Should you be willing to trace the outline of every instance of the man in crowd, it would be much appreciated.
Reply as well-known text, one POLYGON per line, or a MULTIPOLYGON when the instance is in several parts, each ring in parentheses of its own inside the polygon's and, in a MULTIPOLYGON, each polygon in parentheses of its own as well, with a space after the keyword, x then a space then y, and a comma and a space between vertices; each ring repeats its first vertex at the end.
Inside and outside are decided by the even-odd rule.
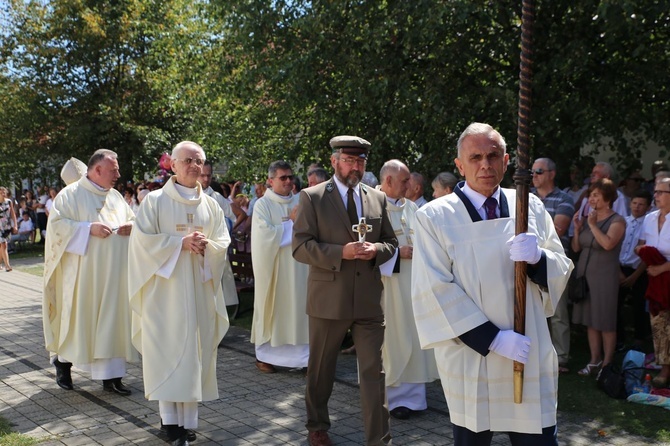
POLYGON ((256 357, 256 366, 261 372, 272 373, 276 371, 275 366, 294 368, 302 368, 307 366, 309 355, 308 321, 305 313, 308 266, 293 259, 291 246, 293 226, 298 206, 298 196, 292 193, 293 181, 292 167, 285 161, 275 161, 269 165, 267 183, 271 186, 257 202, 252 218, 251 244, 253 269, 255 278, 254 299, 254 310, 251 334, 251 342, 255 343, 256 357))
POLYGON ((131 315, 128 302, 128 238, 133 227, 134 214, 114 185, 120 176, 117 154, 111 150, 100 149, 93 154, 88 163, 86 175, 70 184, 55 197, 50 214, 46 240, 43 307, 43 324, 47 350, 52 354, 51 362, 56 366, 57 383, 62 389, 73 390, 71 370, 73 362, 77 368, 90 372, 93 379, 103 380, 103 390, 129 396, 131 392, 121 381, 126 372, 126 361, 138 360, 138 355, 131 343, 131 315))
MULTIPOLYGON (((567 193, 555 186, 556 166, 553 160, 546 158, 538 158, 532 165, 532 181, 534 187, 530 190, 541 200, 554 223, 554 227, 566 254, 568 253, 570 242, 568 231, 575 211, 572 199, 567 193)), ((569 373, 568 365, 570 349, 570 318, 568 310, 567 288, 560 299, 554 314, 550 319, 550 328, 552 339, 559 360, 559 373, 569 373)))
POLYGON ((308 171, 308 187, 311 187, 326 181, 328 178, 328 173, 324 168, 320 167, 314 167, 308 171))
MULTIPOLYGON (((202 187, 202 192, 215 200, 221 208, 225 216, 227 229, 231 232, 241 224, 248 216, 237 204, 228 200, 219 193, 213 190, 211 186, 212 174, 212 165, 210 161, 206 161, 202 168, 202 171, 199 177, 199 181, 202 187)), ((239 299, 237 293, 234 276, 230 262, 224 262, 224 272, 222 278, 223 295, 227 306, 239 305, 239 299)))
POLYGON ((381 353, 384 336, 384 317, 381 304, 382 285, 379 267, 392 257, 397 247, 397 240, 387 214, 386 198, 383 193, 361 184, 370 143, 362 138, 351 136, 336 136, 329 141, 333 152, 330 160, 335 173, 331 180, 301 191, 298 210, 294 226, 293 253, 295 259, 309 265, 307 313, 309 317, 309 338, 310 352, 306 388, 307 426, 310 446, 330 446, 331 442, 327 432, 330 427, 328 402, 333 387, 337 358, 343 338, 349 328, 358 353, 359 376, 366 445, 390 445, 389 413, 385 403, 385 381, 381 353), (353 232, 352 225, 358 225, 359 234, 353 232), (359 224, 360 216, 366 219, 364 226, 359 224))
POLYGON ((461 134, 457 144, 458 154, 455 163, 465 180, 457 185, 454 193, 433 201, 417 212, 412 271, 412 294, 414 314, 422 347, 434 349, 453 428, 455 446, 490 445, 494 431, 507 431, 513 444, 557 446, 556 414, 558 377, 556 353, 553 348, 546 319, 551 316, 563 292, 572 264, 565 254, 552 220, 537 197, 529 195, 528 232, 514 236, 516 195, 514 190, 500 188, 500 184, 508 164, 505 140, 489 124, 473 123, 461 134), (514 263, 518 261, 528 262, 528 273, 525 336, 514 332, 514 263), (523 403, 514 403, 513 360, 525 364, 523 403))
POLYGON ((620 286, 617 317, 617 346, 622 349, 625 344, 625 315, 623 311, 624 303, 627 296, 631 296, 632 317, 634 330, 634 337, 633 348, 642 350, 644 342, 651 334, 650 319, 646 307, 645 293, 647 288, 646 266, 635 252, 635 248, 638 244, 642 232, 645 216, 651 207, 652 197, 650 193, 642 188, 632 195, 630 206, 631 214, 626 217, 626 230, 619 258, 621 271, 620 276, 620 286))
POLYGON ((420 208, 425 205, 427 201, 424 196, 425 182, 423 175, 417 172, 412 172, 408 185, 407 190, 405 197, 412 201, 420 208))
POLYGON ((382 271, 383 293, 383 303, 386 325, 382 354, 386 379, 386 393, 390 414, 397 419, 407 419, 415 411, 425 410, 427 406, 425 383, 439 379, 433 350, 422 350, 413 316, 411 296, 411 276, 415 215, 418 208, 414 202, 404 197, 410 177, 410 172, 406 165, 398 160, 390 160, 385 163, 380 171, 381 191, 386 194, 389 217, 398 241, 398 248, 395 256, 389 262, 393 271, 382 271))
POLYGON ((158 400, 161 420, 173 445, 182 446, 196 438, 192 430, 198 425, 198 402, 218 399, 216 368, 217 348, 229 326, 225 304, 221 288, 221 280, 230 238, 225 225, 225 217, 218 203, 204 193, 198 181, 205 161, 204 151, 198 144, 185 140, 175 146, 171 155, 171 167, 174 174, 161 189, 147 195, 140 206, 135 227, 131 236, 129 252, 129 284, 133 317, 132 325, 133 343, 142 355, 145 396, 149 400, 158 400))

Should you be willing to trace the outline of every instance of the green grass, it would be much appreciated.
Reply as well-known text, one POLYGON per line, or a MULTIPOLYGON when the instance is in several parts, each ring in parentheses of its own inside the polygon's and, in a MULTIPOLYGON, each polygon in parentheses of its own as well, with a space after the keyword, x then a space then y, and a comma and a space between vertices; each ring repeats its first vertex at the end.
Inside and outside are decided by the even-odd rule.
POLYGON ((28 446, 38 444, 39 440, 29 437, 25 435, 15 433, 11 431, 11 425, 4 419, 0 418, 0 446, 28 446))
POLYGON ((44 271, 43 263, 44 255, 44 245, 33 243, 24 243, 19 251, 14 253, 10 254, 10 262, 14 269, 34 275, 38 276, 42 276, 44 271), (35 259, 37 258, 43 261, 38 264, 30 265, 22 265, 20 260, 27 259, 35 259))
MULTIPOLYGON (((559 411, 572 417, 593 420, 608 426, 612 426, 630 433, 647 437, 662 442, 670 442, 670 426, 668 422, 669 412, 661 407, 644 405, 611 398, 598 388, 595 377, 585 377, 577 375, 577 371, 585 366, 590 358, 585 328, 581 326, 573 326, 571 334, 571 360, 569 364, 571 372, 560 376, 559 381, 559 411)), ((625 353, 617 353, 615 360, 617 364, 621 364, 625 353)), ((644 347, 647 352, 653 351, 650 344, 644 347)), ((604 432, 609 437, 616 432, 604 432)))

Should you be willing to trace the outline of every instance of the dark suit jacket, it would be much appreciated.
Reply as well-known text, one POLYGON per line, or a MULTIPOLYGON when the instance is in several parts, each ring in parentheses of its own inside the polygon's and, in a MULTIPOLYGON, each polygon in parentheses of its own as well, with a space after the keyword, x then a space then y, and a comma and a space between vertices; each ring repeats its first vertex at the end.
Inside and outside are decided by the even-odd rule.
POLYGON ((361 184, 362 213, 372 230, 366 235, 366 241, 373 243, 377 246, 377 257, 370 261, 342 259, 343 245, 358 240, 358 235, 354 233, 343 201, 332 178, 328 181, 301 191, 298 212, 294 223, 292 247, 294 259, 310 266, 307 297, 307 315, 327 319, 363 319, 382 315, 381 296, 383 288, 379 266, 389 260, 395 252, 398 243, 387 214, 385 194, 361 184))

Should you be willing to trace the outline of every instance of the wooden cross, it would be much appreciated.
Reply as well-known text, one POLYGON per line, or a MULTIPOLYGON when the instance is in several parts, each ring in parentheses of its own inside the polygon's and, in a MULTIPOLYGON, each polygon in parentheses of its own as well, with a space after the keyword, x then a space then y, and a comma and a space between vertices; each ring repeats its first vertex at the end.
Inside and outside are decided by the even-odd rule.
POLYGON ((359 234, 359 242, 365 242, 366 234, 373 229, 371 225, 366 224, 366 220, 365 217, 361 217, 358 224, 352 226, 352 231, 359 234))

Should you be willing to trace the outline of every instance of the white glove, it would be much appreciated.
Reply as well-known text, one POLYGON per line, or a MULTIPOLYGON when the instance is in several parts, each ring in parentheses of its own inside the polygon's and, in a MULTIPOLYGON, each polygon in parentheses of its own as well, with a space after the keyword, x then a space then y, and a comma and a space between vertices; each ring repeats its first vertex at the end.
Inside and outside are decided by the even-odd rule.
POLYGON ((509 239, 507 243, 510 249, 510 259, 514 261, 523 261, 529 264, 537 264, 541 258, 541 251, 537 242, 537 235, 530 233, 521 233, 509 239))
POLYGON ((490 345, 489 350, 509 359, 525 364, 527 363, 531 343, 531 339, 526 336, 519 334, 512 330, 501 330, 490 345))

